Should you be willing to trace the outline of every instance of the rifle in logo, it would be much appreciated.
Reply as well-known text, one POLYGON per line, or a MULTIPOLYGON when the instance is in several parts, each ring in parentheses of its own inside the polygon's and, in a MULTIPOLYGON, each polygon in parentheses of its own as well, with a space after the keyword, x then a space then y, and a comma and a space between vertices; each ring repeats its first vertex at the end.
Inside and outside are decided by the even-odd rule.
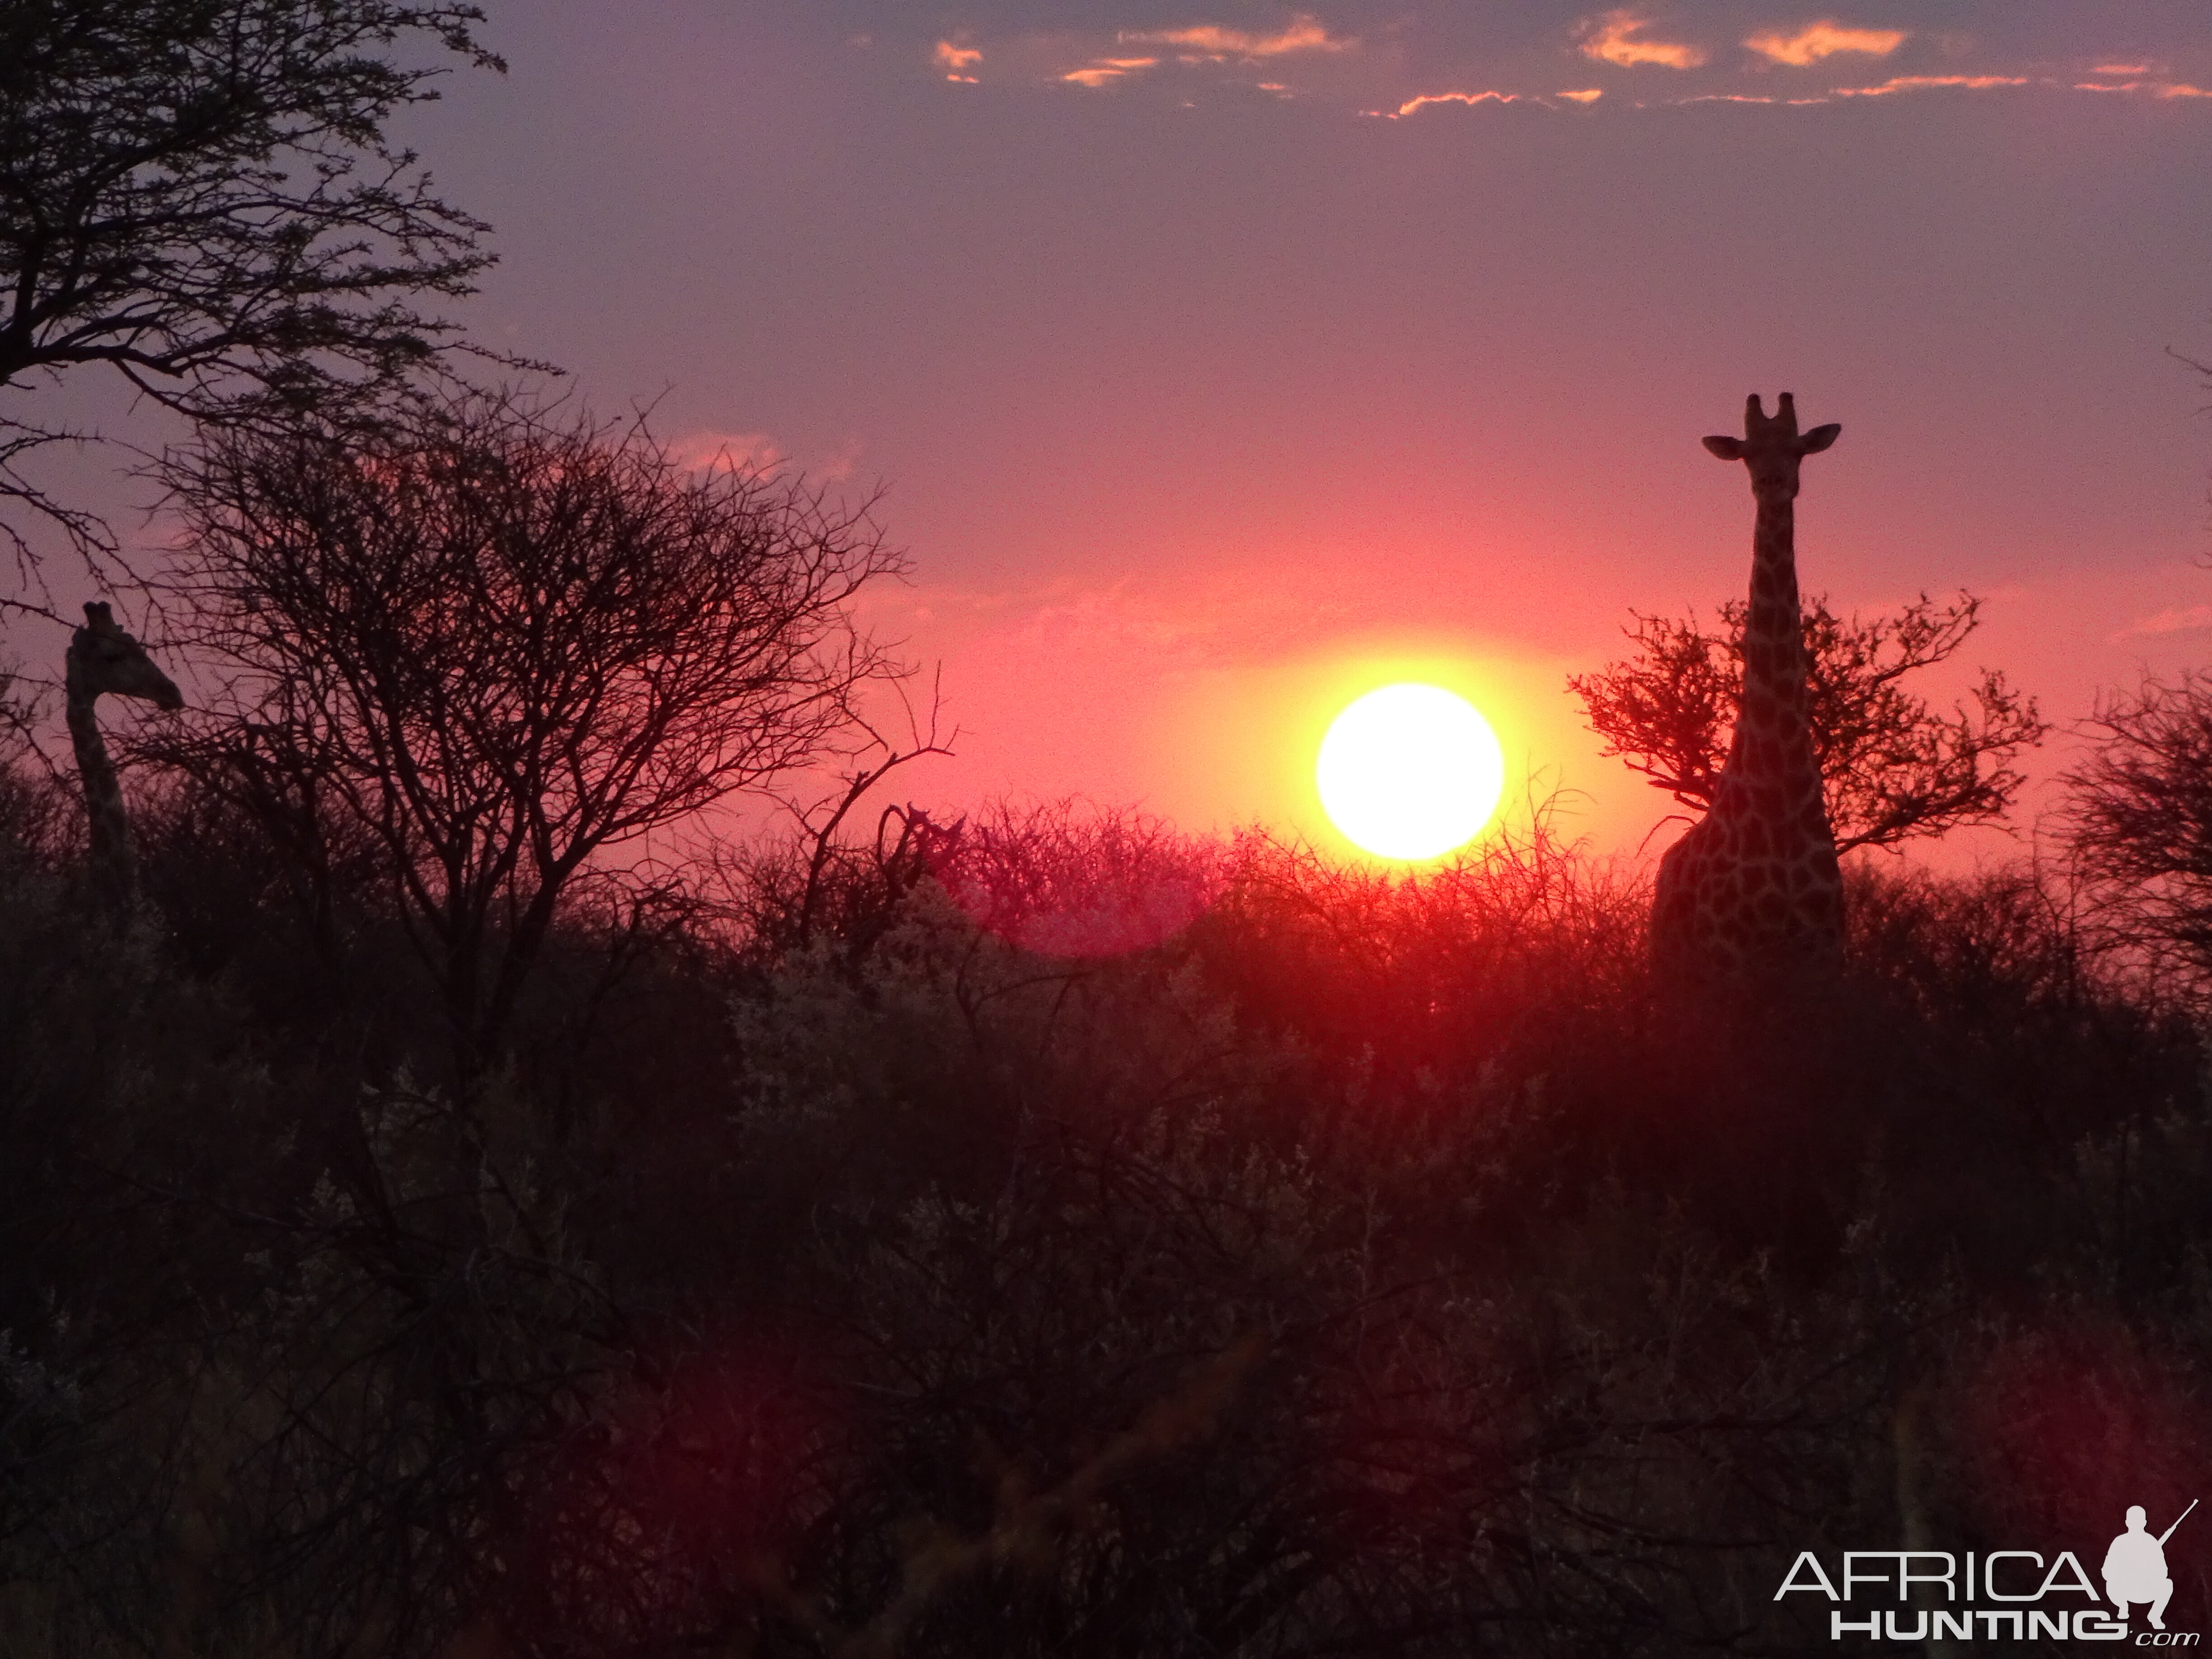
POLYGON ((2200 1500, 2194 1500, 2162 1534, 2154 1537, 2147 1533, 2147 1512, 2142 1505, 2130 1506, 2126 1512, 2127 1531, 2115 1538, 2107 1550, 2102 1574, 2108 1595, 2123 1622, 2128 1618, 2130 1601, 2148 1605, 2148 1622, 2154 1630, 2165 1629, 2162 1615, 2174 1589, 2164 1559, 2163 1546, 2200 1500))

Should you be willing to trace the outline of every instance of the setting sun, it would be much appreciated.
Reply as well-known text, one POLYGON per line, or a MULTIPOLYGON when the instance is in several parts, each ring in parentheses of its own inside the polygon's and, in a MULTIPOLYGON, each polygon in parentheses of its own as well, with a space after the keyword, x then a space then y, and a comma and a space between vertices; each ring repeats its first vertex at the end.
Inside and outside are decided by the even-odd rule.
POLYGON ((1485 717, 1463 698, 1435 685, 1407 683, 1386 686, 1356 699, 1334 720, 1320 747, 1316 774, 1322 802, 1331 821, 1350 841, 1377 856, 1411 861, 1434 857, 1468 842, 1488 823, 1502 793, 1504 764, 1498 740, 1485 717))

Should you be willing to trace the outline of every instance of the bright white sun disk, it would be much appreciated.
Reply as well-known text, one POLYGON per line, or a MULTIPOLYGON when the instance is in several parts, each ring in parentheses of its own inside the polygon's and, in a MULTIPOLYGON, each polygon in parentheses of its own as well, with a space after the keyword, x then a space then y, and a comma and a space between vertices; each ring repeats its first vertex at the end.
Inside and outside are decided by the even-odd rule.
POLYGON ((1471 841, 1491 818, 1503 790, 1504 761, 1498 740, 1483 715, 1462 698, 1434 685, 1407 683, 1386 686, 1359 697, 1338 715, 1321 744, 1316 777, 1322 802, 1331 820, 1352 842, 1381 857, 1414 861, 1434 857, 1471 841))

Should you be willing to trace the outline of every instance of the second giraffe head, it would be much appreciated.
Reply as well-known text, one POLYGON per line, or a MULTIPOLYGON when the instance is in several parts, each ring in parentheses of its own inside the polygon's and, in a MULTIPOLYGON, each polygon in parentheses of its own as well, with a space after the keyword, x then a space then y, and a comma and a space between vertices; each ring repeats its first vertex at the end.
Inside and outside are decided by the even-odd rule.
POLYGON ((1826 424, 1800 436, 1792 393, 1780 393, 1776 415, 1771 418, 1765 415, 1760 397, 1754 392, 1747 400, 1744 437, 1706 436, 1702 441, 1710 453, 1724 460, 1743 460, 1749 469, 1754 494, 1761 499, 1792 500, 1798 489, 1799 463, 1803 457, 1828 448, 1840 434, 1840 424, 1826 424))

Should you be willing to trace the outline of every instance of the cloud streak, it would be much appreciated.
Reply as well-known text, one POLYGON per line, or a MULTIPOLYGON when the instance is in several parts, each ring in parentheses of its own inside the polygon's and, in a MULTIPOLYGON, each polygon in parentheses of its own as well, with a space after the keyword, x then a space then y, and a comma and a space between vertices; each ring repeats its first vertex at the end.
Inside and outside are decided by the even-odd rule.
POLYGON ((1154 57, 1098 58, 1085 67, 1062 74, 1059 78, 1063 82, 1095 88, 1110 84, 1139 70, 1155 66, 1159 60, 1154 57))
POLYGON ((1616 9, 1577 26, 1577 33, 1583 56, 1623 67, 1650 65, 1686 70, 1700 66, 1708 59, 1706 52, 1689 44, 1664 42, 1635 38, 1651 25, 1650 19, 1631 9, 1616 9))
POLYGON ((1256 33, 1214 24, 1201 24, 1177 29, 1119 32, 1116 40, 1124 44, 1173 47, 1196 58, 1217 61, 1234 58, 1252 61, 1300 52, 1340 52, 1357 47, 1356 39, 1334 36, 1311 14, 1297 13, 1285 27, 1273 34, 1256 33))
POLYGON ((2212 91, 2184 82, 2130 81, 2119 83, 2083 82, 2074 83, 2074 89, 2098 93, 2144 95, 2163 100, 2204 98, 2212 97, 2212 91))
POLYGON ((1882 57, 1891 54, 1908 38, 1906 31, 1849 27, 1831 20, 1820 20, 1807 25, 1790 35, 1774 29, 1747 38, 1743 46, 1775 64, 1801 67, 1812 64, 1831 57, 1846 53, 1882 57))
POLYGON ((1832 88, 1834 95, 1841 97, 1883 97, 1906 91, 1950 88, 1976 89, 2028 85, 2027 77, 1990 76, 1897 76, 1881 84, 1865 87, 1832 88))
POLYGON ((671 456, 688 470, 710 473, 757 474, 772 472, 789 464, 790 455, 771 433, 762 431, 737 433, 705 428, 680 437, 669 445, 671 456))
POLYGON ((1384 114, 1393 120, 1413 114, 1424 107, 1455 104, 1474 106, 1486 103, 1510 104, 1521 100, 1521 95, 1490 90, 1476 93, 1457 91, 1419 94, 1400 105, 1394 112, 1370 112, 1384 114))
POLYGON ((2212 605, 2199 605, 2179 609, 2170 609, 2139 621, 2113 637, 2117 640, 2196 631, 2212 627, 2212 605))

